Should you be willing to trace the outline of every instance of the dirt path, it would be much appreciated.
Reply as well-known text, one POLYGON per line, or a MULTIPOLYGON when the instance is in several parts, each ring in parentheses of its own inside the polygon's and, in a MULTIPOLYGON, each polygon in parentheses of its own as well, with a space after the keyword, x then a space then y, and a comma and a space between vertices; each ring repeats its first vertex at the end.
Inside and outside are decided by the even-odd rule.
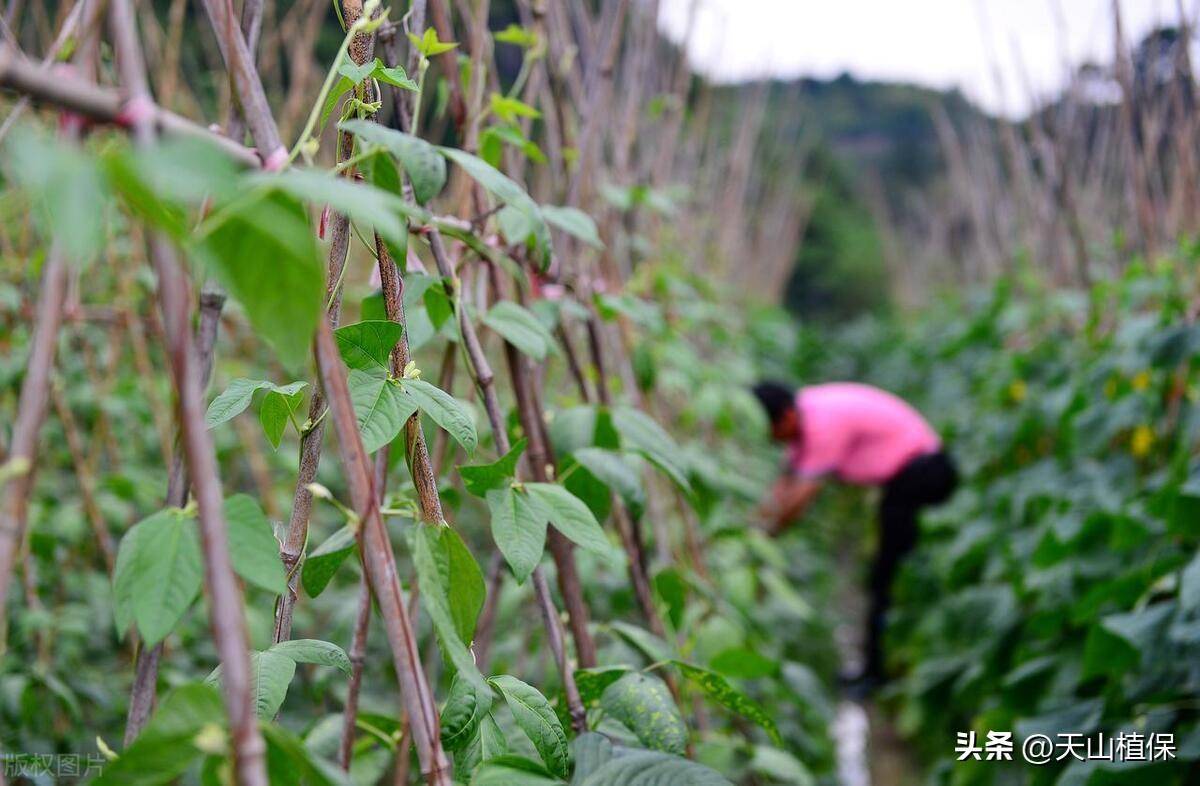
MULTIPOLYGON (((859 702, 842 699, 830 732, 837 745, 837 763, 838 781, 841 786, 919 786, 921 780, 919 767, 909 754, 909 748, 897 733, 888 716, 870 700, 859 702)), ((841 560, 844 567, 838 593, 838 606, 842 611, 842 622, 835 631, 844 671, 854 673, 861 665, 863 620, 865 616, 866 600, 850 559, 845 557, 841 560)))

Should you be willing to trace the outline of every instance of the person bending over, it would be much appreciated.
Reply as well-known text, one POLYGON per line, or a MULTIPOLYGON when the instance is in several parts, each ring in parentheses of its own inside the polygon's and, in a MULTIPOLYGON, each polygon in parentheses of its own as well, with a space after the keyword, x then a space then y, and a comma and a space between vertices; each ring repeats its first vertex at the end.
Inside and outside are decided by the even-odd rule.
POLYGON ((870 606, 866 624, 864 671, 853 679, 867 688, 884 680, 882 638, 894 578, 902 560, 917 544, 919 510, 948 500, 959 483, 954 461, 944 449, 940 437, 916 409, 895 395, 869 385, 854 383, 832 383, 807 386, 794 390, 777 382, 763 381, 752 389, 770 418, 772 438, 787 445, 788 465, 761 508, 772 535, 781 533, 804 514, 829 475, 846 484, 882 487, 879 515, 879 546, 870 572, 870 606))

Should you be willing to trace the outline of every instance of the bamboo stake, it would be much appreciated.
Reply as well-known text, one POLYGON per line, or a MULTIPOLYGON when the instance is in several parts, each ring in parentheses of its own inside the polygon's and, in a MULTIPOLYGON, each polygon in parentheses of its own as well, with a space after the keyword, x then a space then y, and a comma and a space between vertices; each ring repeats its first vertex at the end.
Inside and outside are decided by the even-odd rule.
MULTIPOLYGON (((299 572, 297 568, 308 538, 308 529, 313 500, 309 487, 315 479, 321 459, 325 422, 320 416, 328 404, 319 386, 313 385, 307 422, 313 424, 301 437, 299 467, 293 497, 293 505, 287 533, 282 550, 282 559, 289 578, 287 592, 281 597, 276 616, 274 642, 290 639, 295 604, 298 596, 299 572)), ((328 222, 330 237, 326 294, 326 318, 334 329, 340 320, 342 297, 341 283, 349 249, 350 223, 348 216, 332 212, 328 222)), ((352 42, 349 53, 352 60, 359 66, 373 57, 374 36, 358 34, 352 42)), ((362 5, 355 0, 347 0, 341 5, 347 28, 361 17, 362 5)), ((339 163, 351 157, 353 150, 353 136, 339 131, 337 159, 339 163)), ((349 167, 342 176, 354 179, 355 169, 349 167)))
MULTIPOLYGON (((183 447, 197 500, 211 626, 222 669, 222 680, 236 780, 242 786, 267 786, 264 743, 260 733, 251 692, 249 645, 243 610, 241 591, 233 572, 222 508, 223 501, 214 448, 204 421, 204 398, 200 383, 199 359, 189 333, 190 303, 188 283, 170 245, 162 237, 149 236, 150 255, 159 279, 159 294, 168 344, 173 382, 178 394, 183 447)), ((122 81, 133 102, 147 97, 148 91, 130 0, 111 0, 110 23, 122 81)), ((141 146, 152 144, 157 133, 151 118, 144 115, 132 123, 136 142, 141 146)))

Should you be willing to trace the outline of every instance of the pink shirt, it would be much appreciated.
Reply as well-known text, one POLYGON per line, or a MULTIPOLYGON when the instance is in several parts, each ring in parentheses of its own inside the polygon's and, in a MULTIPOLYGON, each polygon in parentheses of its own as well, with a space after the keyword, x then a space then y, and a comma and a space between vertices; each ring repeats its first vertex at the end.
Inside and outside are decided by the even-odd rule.
POLYGON ((939 450, 942 445, 937 434, 916 410, 898 397, 877 388, 858 383, 829 383, 801 388, 795 396, 800 418, 800 437, 789 446, 791 466, 798 475, 811 478, 833 473, 844 482, 860 485, 879 485, 891 480, 912 458, 939 450))

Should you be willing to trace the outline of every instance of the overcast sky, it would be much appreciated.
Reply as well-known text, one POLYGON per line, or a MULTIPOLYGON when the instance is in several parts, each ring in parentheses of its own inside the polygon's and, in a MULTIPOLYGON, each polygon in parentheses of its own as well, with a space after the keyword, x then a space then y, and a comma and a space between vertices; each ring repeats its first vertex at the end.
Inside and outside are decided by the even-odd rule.
MULTIPOLYGON (((1064 83, 1064 51, 1074 65, 1089 59, 1108 63, 1114 50, 1110 0, 661 0, 660 27, 675 40, 683 39, 692 2, 700 3, 690 53, 694 68, 721 81, 735 81, 764 75, 833 77, 846 70, 861 78, 912 81, 940 87, 956 86, 988 109, 1017 115, 1029 106, 1026 80, 1043 96, 1064 83), (1004 88, 998 87, 993 65, 999 65, 1004 88)), ((1160 22, 1177 20, 1177 0, 1121 0, 1127 40, 1134 40, 1160 22)), ((1200 0, 1182 0, 1187 12, 1195 20, 1200 0)))

